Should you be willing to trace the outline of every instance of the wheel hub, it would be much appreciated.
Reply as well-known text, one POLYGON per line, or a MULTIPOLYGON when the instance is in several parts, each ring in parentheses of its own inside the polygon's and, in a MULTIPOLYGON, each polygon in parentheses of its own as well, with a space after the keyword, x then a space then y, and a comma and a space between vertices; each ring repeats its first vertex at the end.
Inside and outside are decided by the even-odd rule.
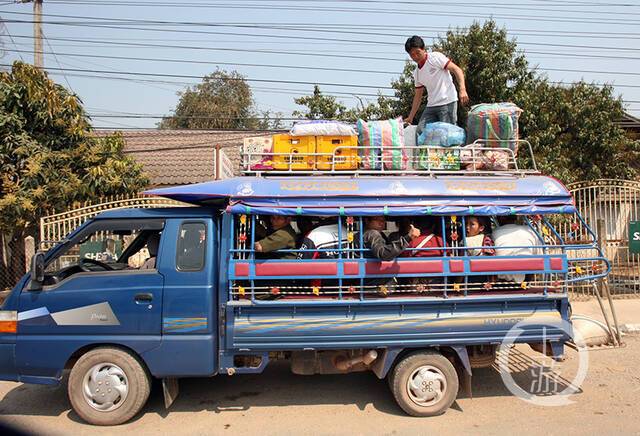
POLYGON ((109 363, 102 363, 93 366, 85 375, 83 383, 83 390, 84 398, 90 406, 97 410, 106 412, 114 410, 121 406, 128 394, 128 380, 123 370, 115 364, 109 363))
POLYGON ((435 404, 442 399, 446 390, 446 380, 444 374, 438 369, 432 366, 422 366, 413 371, 407 382, 407 391, 412 401, 421 406, 429 406, 435 404))

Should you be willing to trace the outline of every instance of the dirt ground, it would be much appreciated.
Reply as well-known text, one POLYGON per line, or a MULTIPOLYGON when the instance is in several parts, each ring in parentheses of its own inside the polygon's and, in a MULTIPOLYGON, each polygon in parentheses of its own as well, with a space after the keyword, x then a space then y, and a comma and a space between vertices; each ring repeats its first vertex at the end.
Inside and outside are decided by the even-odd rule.
MULTIPOLYGON (((587 376, 578 393, 570 397, 574 404, 557 407, 531 405, 509 393, 495 367, 476 370, 472 381, 473 399, 461 392, 458 399, 444 415, 431 418, 415 418, 406 416, 396 404, 385 382, 368 373, 333 376, 298 376, 290 374, 287 365, 275 362, 264 374, 214 378, 181 380, 179 397, 168 412, 164 410, 160 384, 155 384, 148 404, 134 421, 119 427, 104 428, 85 425, 70 408, 64 387, 49 387, 6 382, 0 382, 0 422, 27 432, 42 434, 113 434, 125 431, 137 434, 296 434, 458 434, 462 433, 571 435, 576 434, 640 434, 640 412, 637 407, 640 396, 640 336, 627 336, 625 348, 592 350, 588 353, 589 365, 587 376)), ((532 369, 545 362, 544 357, 519 346, 513 354, 508 367, 521 386, 530 386, 535 377, 532 369)), ((566 361, 552 368, 561 387, 574 377, 578 363, 577 351, 568 350, 566 361)))

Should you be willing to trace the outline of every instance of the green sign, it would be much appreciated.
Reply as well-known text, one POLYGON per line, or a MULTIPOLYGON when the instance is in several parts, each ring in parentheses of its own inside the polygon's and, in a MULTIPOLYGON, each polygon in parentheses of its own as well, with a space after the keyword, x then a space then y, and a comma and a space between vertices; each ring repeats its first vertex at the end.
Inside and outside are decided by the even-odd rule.
POLYGON ((122 241, 110 239, 105 241, 87 241, 79 246, 79 254, 81 258, 88 258, 105 262, 115 261, 122 253, 122 241))
POLYGON ((640 254, 640 221, 631 221, 629 224, 629 247, 630 253, 640 254))

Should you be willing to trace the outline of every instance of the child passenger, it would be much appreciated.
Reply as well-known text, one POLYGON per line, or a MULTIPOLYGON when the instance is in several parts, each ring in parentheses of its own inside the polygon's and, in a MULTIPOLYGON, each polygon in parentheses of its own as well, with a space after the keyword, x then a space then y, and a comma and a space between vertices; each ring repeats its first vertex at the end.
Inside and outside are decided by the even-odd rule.
POLYGON ((494 256, 495 254, 494 243, 491 237, 491 226, 488 217, 482 216, 469 216, 466 220, 465 228, 466 232, 465 246, 467 247, 467 256, 494 256))

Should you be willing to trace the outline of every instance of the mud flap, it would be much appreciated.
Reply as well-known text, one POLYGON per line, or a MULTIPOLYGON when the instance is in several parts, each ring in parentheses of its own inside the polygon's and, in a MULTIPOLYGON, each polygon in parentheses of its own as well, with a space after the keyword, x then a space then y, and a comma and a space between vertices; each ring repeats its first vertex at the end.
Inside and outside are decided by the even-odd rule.
POLYGON ((165 408, 167 409, 170 407, 177 397, 179 392, 179 386, 177 378, 163 378, 162 381, 165 408))
POLYGON ((462 382, 467 395, 472 399, 472 392, 471 383, 472 371, 470 362, 466 346, 454 346, 456 345, 450 347, 455 351, 459 358, 464 368, 462 372, 463 379, 462 382))

